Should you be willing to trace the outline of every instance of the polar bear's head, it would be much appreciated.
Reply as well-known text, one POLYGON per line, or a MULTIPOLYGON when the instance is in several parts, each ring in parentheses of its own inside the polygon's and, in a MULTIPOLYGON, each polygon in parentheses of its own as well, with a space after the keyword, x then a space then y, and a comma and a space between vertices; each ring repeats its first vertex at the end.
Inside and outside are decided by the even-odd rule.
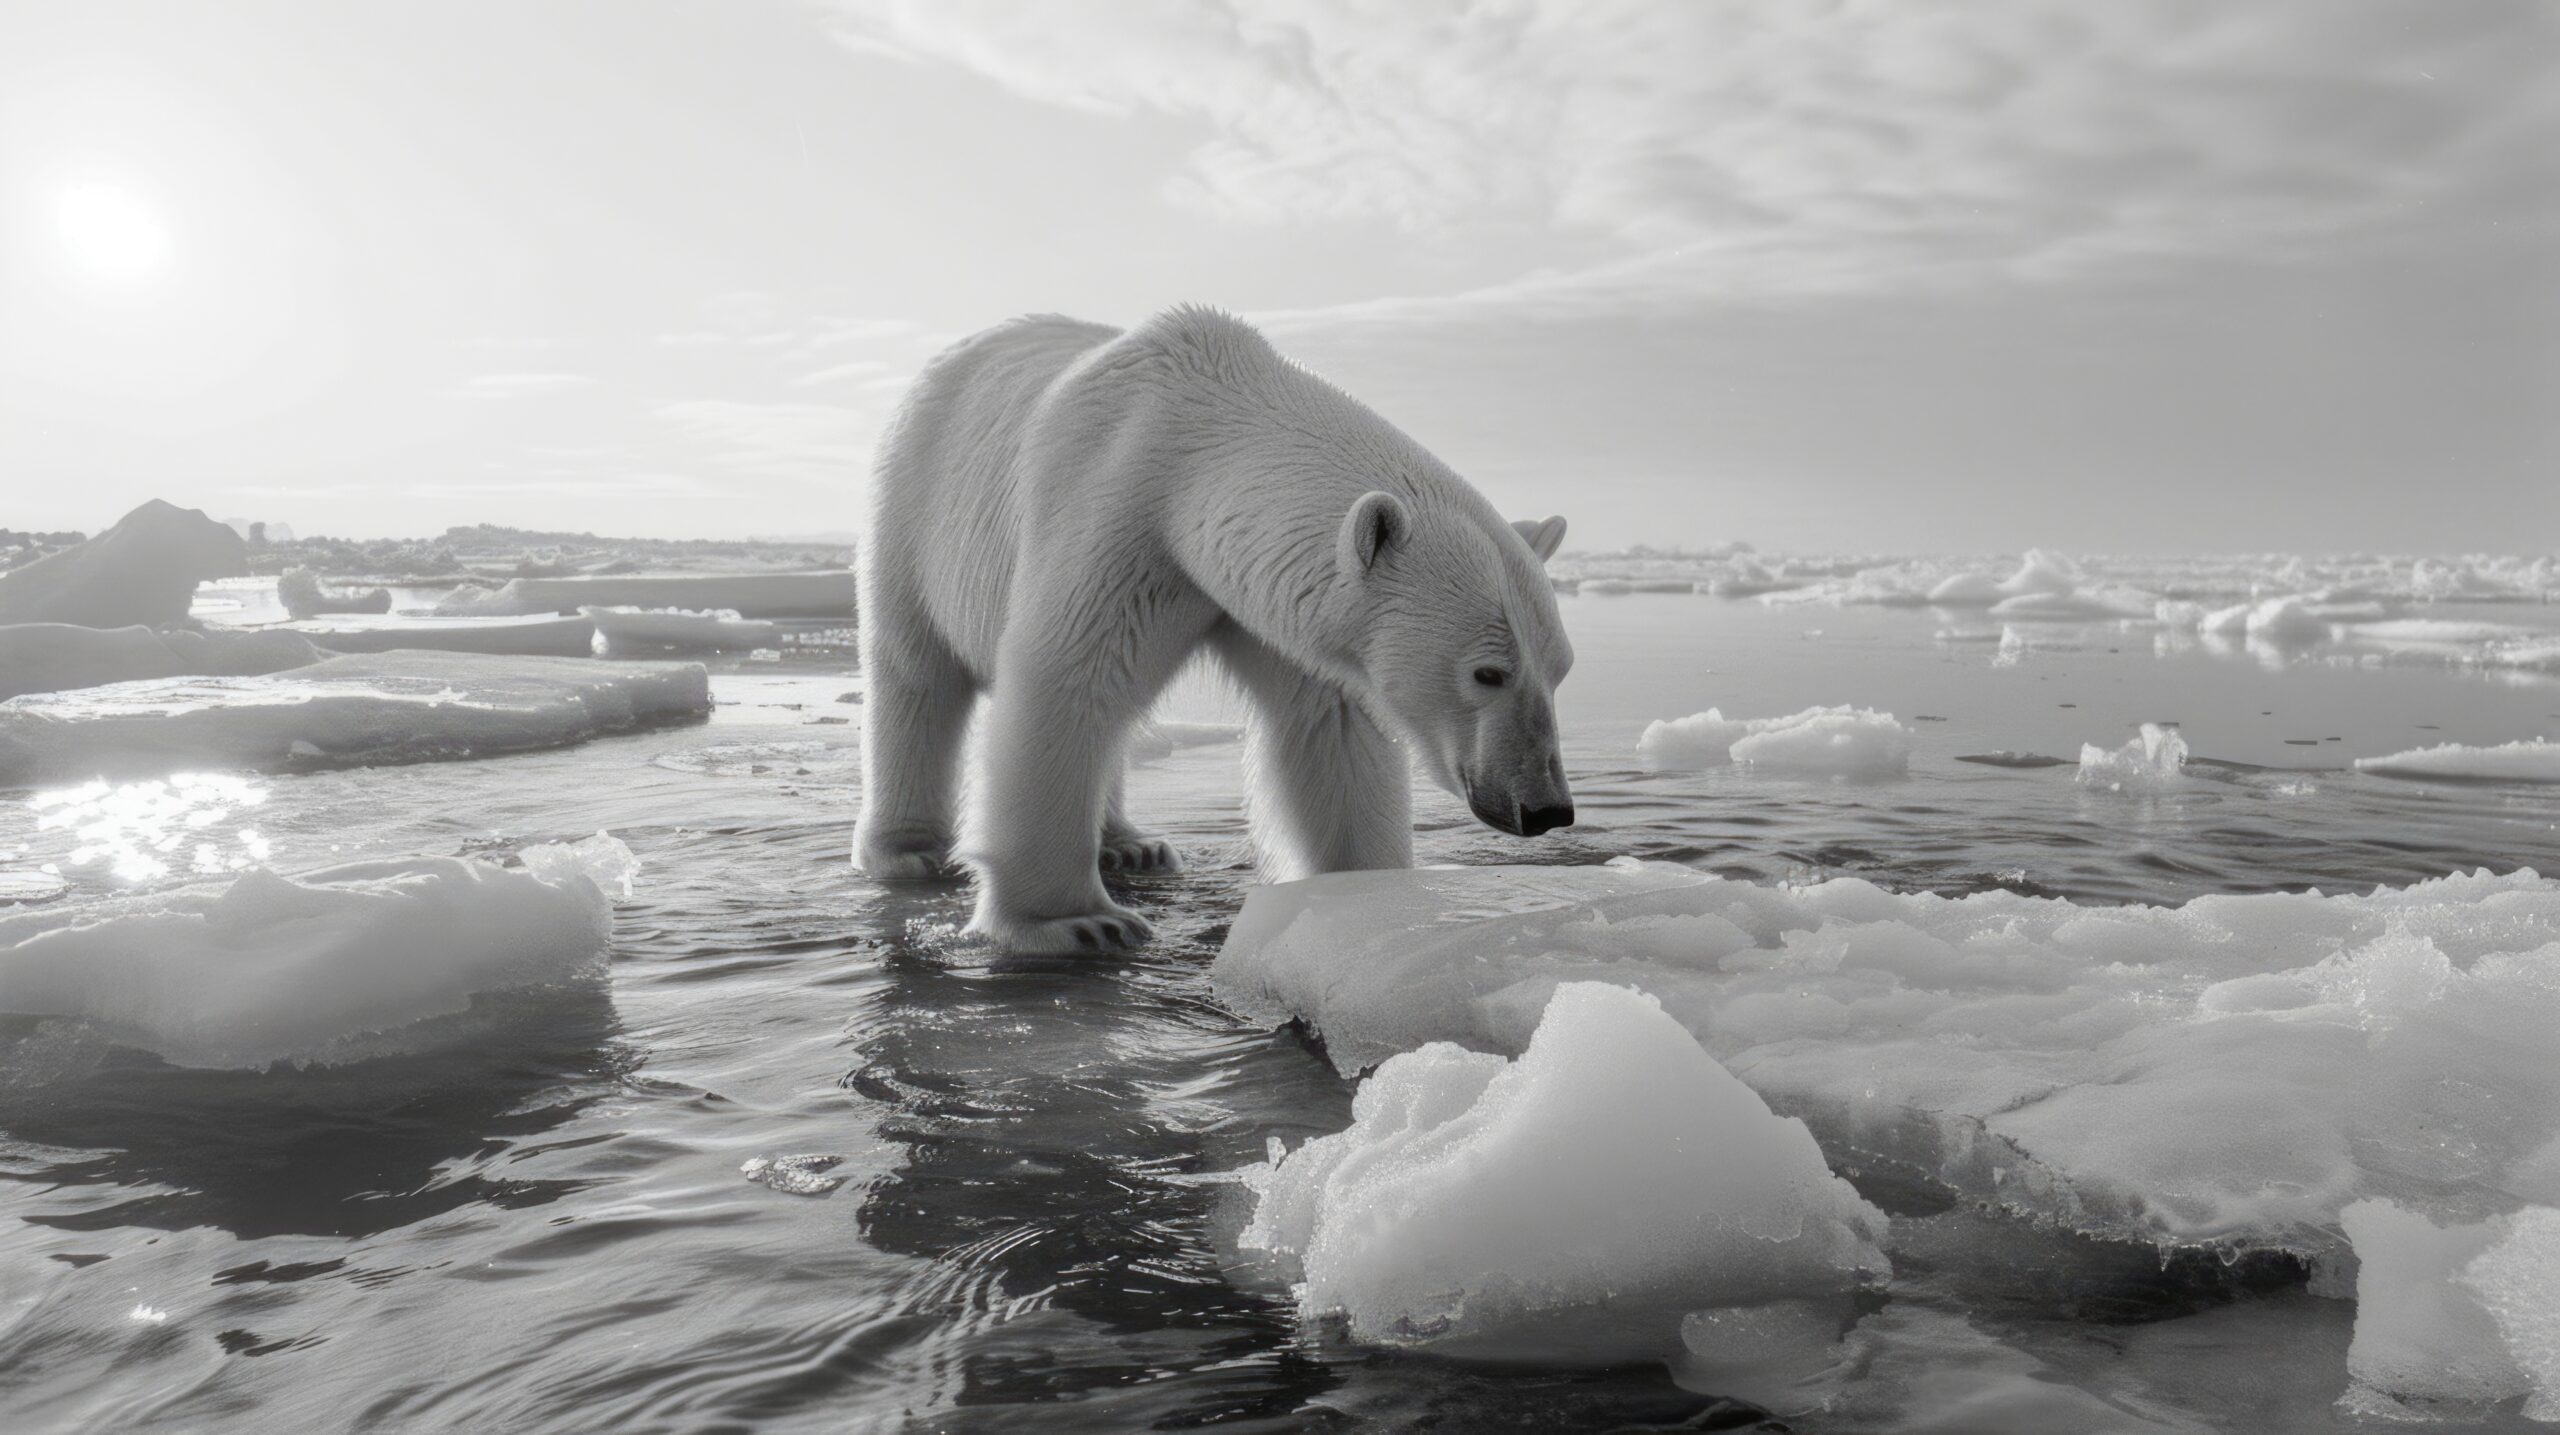
POLYGON ((1359 613, 1355 648, 1365 708, 1404 741, 1431 779, 1466 802, 1480 821, 1511 834, 1532 836, 1572 824, 1575 816, 1559 753, 1553 694, 1574 661, 1542 564, 1558 550, 1567 525, 1561 517, 1507 525, 1469 504, 1431 505, 1420 512, 1393 494, 1373 490, 1353 503, 1340 528, 1335 561, 1359 613))

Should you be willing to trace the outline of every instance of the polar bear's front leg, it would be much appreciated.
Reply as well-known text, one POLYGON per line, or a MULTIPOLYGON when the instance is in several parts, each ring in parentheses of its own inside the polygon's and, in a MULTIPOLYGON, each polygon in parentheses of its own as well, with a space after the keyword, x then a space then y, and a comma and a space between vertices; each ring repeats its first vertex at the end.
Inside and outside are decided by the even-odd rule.
POLYGON ((1212 647, 1252 703, 1247 742, 1247 800, 1264 880, 1287 881, 1337 871, 1411 867, 1410 763, 1404 750, 1339 689, 1238 628, 1227 627, 1212 636, 1212 647))
POLYGON ((1153 934, 1145 920, 1110 899, 1100 880, 1101 835, 1128 730, 1182 663, 1206 619, 1184 632, 1190 615, 1175 594, 1064 594, 1044 602, 1018 596, 1016 625, 1006 635, 990 697, 984 771, 961 854, 980 879, 978 905, 969 930, 1014 953, 1069 954, 1140 945, 1153 934))

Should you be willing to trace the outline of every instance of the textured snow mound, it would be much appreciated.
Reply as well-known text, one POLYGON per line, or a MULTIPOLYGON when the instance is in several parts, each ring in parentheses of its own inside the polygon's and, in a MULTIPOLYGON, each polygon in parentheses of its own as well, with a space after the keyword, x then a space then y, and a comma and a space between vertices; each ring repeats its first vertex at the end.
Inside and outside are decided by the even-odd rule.
POLYGON ((363 861, 289 877, 258 869, 228 882, 0 918, 0 1013, 80 1019, 182 1066, 262 1068, 279 1061, 329 1060, 353 1039, 464 1011, 477 994, 567 982, 597 970, 609 935, 611 908, 603 883, 625 890, 638 862, 621 842, 602 833, 578 843, 527 849, 522 871, 452 857, 363 861))
POLYGON ((1599 868, 1492 867, 1336 874, 1252 892, 1212 971, 1222 1001, 1260 1020, 1304 1019, 1338 1067, 1353 1072, 1432 1041, 1518 1053, 1558 985, 1592 980, 1643 989, 1779 1114, 1803 1118, 1836 1165, 1903 1174, 1958 1194, 2112 1237, 2337 1253, 2341 1207, 2370 1196, 2465 1219, 2503 1207, 2520 1166, 2560 1135, 2560 1070, 2548 1034, 2560 1028, 2560 883, 2526 873, 2456 876, 2366 895, 2274 894, 2199 898, 2180 907, 2089 908, 1997 891, 1958 898, 1890 893, 1855 878, 1789 888, 1725 881, 1673 865, 1622 862, 1599 868))
POLYGON ((1297 1291, 1304 1316, 1346 1315, 1353 1335, 1379 1343, 1461 1345, 1564 1338, 1580 1359, 1626 1360, 1678 1352, 1688 1312, 1838 1296, 1885 1275, 1885 1217, 1831 1173, 1803 1123, 1776 1116, 1649 997, 1627 988, 1587 982, 1556 987, 1517 1061, 1436 1042, 1389 1059, 1357 1092, 1352 1125, 1244 1173, 1259 1202, 1240 1244, 1293 1258, 1305 1276, 1297 1291))

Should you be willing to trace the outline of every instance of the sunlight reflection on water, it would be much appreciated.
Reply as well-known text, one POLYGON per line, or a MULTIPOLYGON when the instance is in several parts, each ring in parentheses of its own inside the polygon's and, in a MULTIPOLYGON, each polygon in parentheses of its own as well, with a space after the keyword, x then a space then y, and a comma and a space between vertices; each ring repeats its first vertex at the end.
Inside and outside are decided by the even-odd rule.
POLYGON ((181 773, 168 778, 119 783, 96 780, 77 787, 38 792, 28 799, 39 830, 67 829, 80 843, 65 859, 73 866, 103 865, 119 881, 149 881, 181 871, 198 876, 243 871, 270 859, 270 843, 254 828, 237 825, 242 814, 265 803, 270 792, 264 781, 232 773, 181 773))

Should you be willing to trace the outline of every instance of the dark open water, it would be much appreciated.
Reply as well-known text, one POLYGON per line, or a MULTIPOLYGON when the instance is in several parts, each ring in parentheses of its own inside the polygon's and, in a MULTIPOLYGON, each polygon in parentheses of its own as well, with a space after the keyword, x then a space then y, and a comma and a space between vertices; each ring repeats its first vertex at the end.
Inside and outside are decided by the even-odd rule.
MULTIPOLYGON (((1245 883, 1233 745, 1182 749, 1132 779, 1137 811, 1175 836, 1193 871, 1126 890, 1158 922, 1158 944, 1130 960, 1002 965, 952 943, 963 890, 881 891, 845 867, 857 768, 845 675, 737 664, 716 722, 505 760, 270 778, 200 789, 186 843, 225 865, 262 849, 281 871, 373 853, 494 851, 611 828, 648 864, 617 925, 609 982, 576 998, 487 1002, 425 1054, 271 1075, 184 1073, 60 1027, 0 1027, 0 1429, 33 1430, 928 1430, 1732 1428, 1759 1414, 1651 1371, 1492 1369, 1364 1350, 1298 1327, 1287 1294, 1237 1262, 1235 1189, 1203 1178, 1348 1122, 1349 1087, 1295 1035, 1241 1026, 1211 999, 1205 973, 1245 883), (841 1154, 842 1188, 813 1199, 745 1181, 750 1157, 841 1154)), ((2013 664, 1914 610, 1767 609, 1694 596, 1567 597, 1580 660, 1564 708, 1583 826, 1535 844, 1483 832, 1436 794, 1422 802, 1423 860, 1584 862, 1628 852, 1761 879, 1835 871, 1950 893, 1998 885, 2101 903, 2412 880, 2476 866, 2560 871, 2560 791, 2417 784, 2340 772, 2348 758, 2432 743, 2560 735, 2560 683, 2431 667, 2334 665, 2322 651, 2156 649, 2150 633, 2049 627, 2013 664), (1752 717, 1840 701, 1891 709, 1920 732, 1909 779, 1860 785, 1638 770, 1633 742, 1644 721, 1708 707, 1752 717), (2116 745, 2142 720, 2179 722, 2204 765, 2172 795, 2086 792, 2066 767, 2019 771, 1955 763, 1956 753, 2116 745)), ((2018 1231, 1986 1238, 2039 1278, 1911 1252, 1844 1405, 1794 1429, 2332 1429, 2353 1307, 2308 1296, 2285 1272, 2164 1270, 2152 1256, 2018 1231)), ((29 864, 110 848, 69 872, 84 891, 152 883, 158 818, 97 800, 83 824, 129 819, 125 833, 40 827, 30 793, 0 797, 0 853, 29 864)), ((2551 609, 2505 607, 2480 616, 2554 626, 2551 609)), ((1196 693, 1178 716, 1219 715, 1196 693)))

